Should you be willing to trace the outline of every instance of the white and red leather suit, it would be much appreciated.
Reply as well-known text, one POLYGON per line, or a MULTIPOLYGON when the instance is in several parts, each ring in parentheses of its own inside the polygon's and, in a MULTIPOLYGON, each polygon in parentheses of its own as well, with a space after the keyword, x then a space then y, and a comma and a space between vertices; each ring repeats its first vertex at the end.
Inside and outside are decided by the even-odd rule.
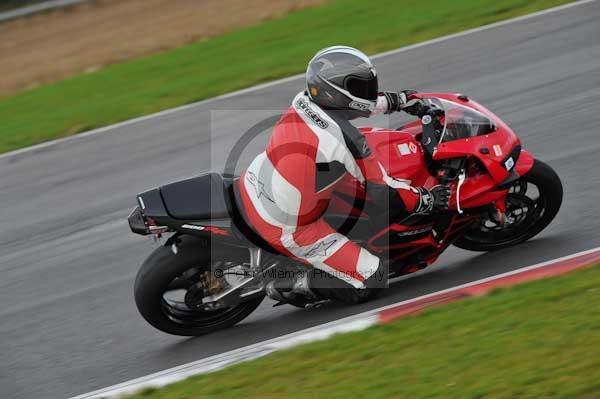
MULTIPOLYGON (((376 184, 385 184, 398 192, 406 211, 413 211, 419 205, 419 192, 406 181, 390 178, 371 154, 363 135, 347 121, 333 116, 331 112, 324 111, 304 93, 299 93, 274 128, 266 150, 255 158, 238 183, 242 205, 249 223, 270 245, 283 254, 296 258, 345 281, 355 288, 365 288, 365 281, 375 274, 380 266, 380 259, 335 230, 322 218, 338 182, 346 173, 365 185, 365 175, 376 184)), ((374 113, 386 111, 388 106, 385 96, 379 96, 374 113)))

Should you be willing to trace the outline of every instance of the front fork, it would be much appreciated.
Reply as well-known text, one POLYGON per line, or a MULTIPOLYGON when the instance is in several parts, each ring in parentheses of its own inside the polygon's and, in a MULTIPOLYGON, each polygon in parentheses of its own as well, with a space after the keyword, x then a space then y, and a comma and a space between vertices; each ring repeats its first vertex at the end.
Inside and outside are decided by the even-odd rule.
POLYGON ((504 225, 506 221, 506 206, 505 197, 502 197, 494 202, 493 207, 494 207, 494 211, 490 212, 490 216, 493 221, 501 225, 504 225))

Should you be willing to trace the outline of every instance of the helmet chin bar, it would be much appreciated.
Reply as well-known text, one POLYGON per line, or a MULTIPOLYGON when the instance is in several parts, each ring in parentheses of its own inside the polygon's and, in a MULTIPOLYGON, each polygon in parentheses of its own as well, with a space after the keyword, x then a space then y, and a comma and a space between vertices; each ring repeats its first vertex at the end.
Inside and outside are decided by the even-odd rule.
POLYGON ((345 89, 334 84, 323 78, 322 80, 334 89, 338 91, 343 94, 351 100, 349 107, 354 110, 363 112, 367 112, 371 113, 375 110, 376 104, 376 100, 370 100, 361 98, 353 95, 345 89))

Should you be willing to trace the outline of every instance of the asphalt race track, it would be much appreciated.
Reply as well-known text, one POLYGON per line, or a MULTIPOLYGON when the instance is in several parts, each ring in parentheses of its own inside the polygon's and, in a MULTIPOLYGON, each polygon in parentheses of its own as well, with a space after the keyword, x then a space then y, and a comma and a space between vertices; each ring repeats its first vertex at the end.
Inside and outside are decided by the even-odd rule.
MULTIPOLYGON (((383 87, 465 92, 501 116, 521 135, 525 147, 557 169, 566 187, 564 206, 553 224, 542 235, 520 247, 486 255, 451 249, 430 271, 397 284, 380 300, 354 308, 332 305, 310 312, 288 307, 273 308, 268 300, 249 319, 234 328, 202 338, 190 339, 169 336, 154 330, 139 317, 132 298, 132 283, 139 264, 155 246, 150 240, 129 233, 125 218, 135 203, 136 192, 222 166, 229 149, 251 123, 285 108, 294 94, 303 88, 301 78, 225 99, 207 102, 176 112, 38 150, 0 158, 0 398, 60 398, 72 396, 369 309, 600 245, 599 195, 600 175, 600 1, 556 12, 375 59, 383 87)), ((260 149, 260 141, 251 144, 246 159, 260 149)))

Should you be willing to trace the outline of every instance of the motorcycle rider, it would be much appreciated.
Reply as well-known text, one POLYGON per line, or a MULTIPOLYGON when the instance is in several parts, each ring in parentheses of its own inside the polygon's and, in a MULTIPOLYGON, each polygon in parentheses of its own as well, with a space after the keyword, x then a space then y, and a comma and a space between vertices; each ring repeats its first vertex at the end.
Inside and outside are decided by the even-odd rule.
POLYGON ((367 56, 355 48, 344 46, 333 46, 319 51, 309 62, 306 74, 306 90, 298 94, 274 128, 266 150, 256 157, 239 181, 238 189, 242 210, 250 226, 278 251, 313 266, 312 272, 300 274, 293 280, 277 280, 267 286, 267 294, 277 300, 300 306, 325 298, 357 303, 369 298, 387 283, 387 269, 384 262, 331 227, 322 217, 339 179, 349 174, 364 186, 369 201, 379 202, 388 207, 388 216, 393 218, 398 212, 428 214, 448 208, 450 192, 446 186, 439 185, 431 189, 410 186, 410 181, 390 177, 373 156, 364 136, 348 121, 357 117, 402 111, 422 117, 423 107, 412 90, 379 92, 376 70, 367 56))

